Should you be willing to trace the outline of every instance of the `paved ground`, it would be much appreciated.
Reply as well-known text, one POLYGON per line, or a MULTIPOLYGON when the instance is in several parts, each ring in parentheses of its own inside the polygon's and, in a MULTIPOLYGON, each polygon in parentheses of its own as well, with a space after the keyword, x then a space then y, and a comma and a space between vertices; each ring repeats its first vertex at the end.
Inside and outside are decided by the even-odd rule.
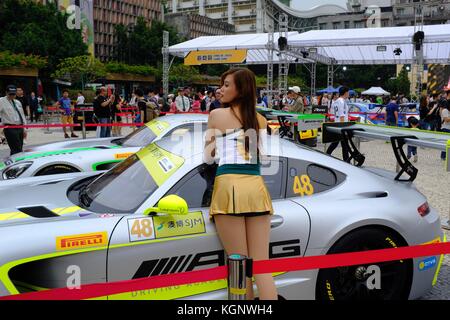
MULTIPOLYGON (((437 209, 441 215, 442 222, 449 220, 450 204, 450 199, 449 195, 450 185, 450 173, 444 172, 444 165, 439 156, 439 152, 435 150, 418 148, 419 160, 416 166, 419 170, 419 173, 415 183, 420 191, 428 198, 430 205, 437 209)), ((366 155, 365 166, 372 166, 391 170, 395 170, 395 159, 390 144, 379 141, 371 141, 361 145, 361 152, 366 155)), ((450 255, 446 255, 438 281, 435 287, 425 296, 421 299, 430 300, 450 300, 450 255)), ((45 129, 32 129, 26 142, 25 146, 64 140, 61 128, 47 130, 45 129)), ((9 154, 9 150, 7 145, 0 145, 0 159, 6 158, 9 154)), ((95 131, 87 131, 87 137, 95 137, 95 131)), ((126 134, 132 130, 130 128, 125 127, 122 132, 126 134)), ((335 150, 334 155, 341 155, 341 151, 339 148, 335 150)), ((317 148, 323 151, 323 145, 319 144, 317 148)), ((450 241, 450 232, 446 231, 447 237, 450 241)), ((81 136, 81 132, 77 130, 77 134, 81 136)))

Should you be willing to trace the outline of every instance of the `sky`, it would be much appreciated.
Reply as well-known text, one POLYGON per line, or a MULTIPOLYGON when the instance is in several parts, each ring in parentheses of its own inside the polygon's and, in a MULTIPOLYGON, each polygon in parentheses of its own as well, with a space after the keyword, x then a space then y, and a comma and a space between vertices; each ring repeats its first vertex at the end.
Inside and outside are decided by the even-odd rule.
POLYGON ((346 8, 346 6, 347 0, 291 0, 291 7, 294 9, 302 10, 306 10, 319 5, 330 4, 336 4, 346 8))

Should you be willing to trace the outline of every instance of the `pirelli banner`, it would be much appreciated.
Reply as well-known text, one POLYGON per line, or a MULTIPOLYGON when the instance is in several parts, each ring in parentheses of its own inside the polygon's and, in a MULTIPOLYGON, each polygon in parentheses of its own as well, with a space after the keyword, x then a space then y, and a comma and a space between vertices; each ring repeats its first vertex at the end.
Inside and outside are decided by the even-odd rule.
POLYGON ((242 63, 246 60, 247 54, 247 49, 240 49, 238 50, 208 50, 192 51, 185 57, 184 64, 187 65, 217 64, 229 64, 242 63))

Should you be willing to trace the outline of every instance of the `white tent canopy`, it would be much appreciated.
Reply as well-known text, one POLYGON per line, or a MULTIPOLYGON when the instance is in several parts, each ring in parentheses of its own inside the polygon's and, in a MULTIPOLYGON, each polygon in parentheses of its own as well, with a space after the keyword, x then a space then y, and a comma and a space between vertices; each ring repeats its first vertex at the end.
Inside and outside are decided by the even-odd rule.
MULTIPOLYGON (((412 38, 415 31, 414 27, 393 27, 389 28, 376 28, 329 30, 315 30, 304 33, 288 32, 288 44, 291 50, 310 50, 316 48, 318 54, 335 60, 337 64, 358 64, 362 65, 375 64, 400 64, 415 63, 415 53, 412 38), (403 52, 399 55, 393 54, 397 47, 403 52)), ((190 51, 205 50, 248 49, 246 64, 266 64, 269 60, 267 47, 268 37, 267 33, 260 34, 244 34, 220 36, 204 36, 169 47, 169 53, 184 58, 190 51)), ((423 26, 425 37, 423 43, 425 64, 432 63, 450 64, 450 24, 423 26)), ((274 38, 275 48, 277 48, 278 32, 274 32, 274 38)), ((303 59, 297 59, 296 63, 311 62, 303 59)), ((274 63, 278 62, 278 57, 275 53, 273 57, 274 63)), ((297 58, 289 56, 291 64, 297 58)))
MULTIPOLYGON (((317 48, 318 53, 335 59, 338 64, 399 64, 414 63, 414 50, 412 38, 416 30, 413 26, 407 27, 371 28, 355 29, 333 30, 315 30, 300 34, 289 38, 289 45, 294 47, 317 48), (398 48, 402 51, 400 55, 395 55, 394 50, 398 48)), ((450 24, 445 24, 441 25, 435 25, 423 26, 423 30, 425 37, 423 41, 424 57, 424 63, 437 63, 446 64, 450 63, 450 24)))
POLYGON ((371 88, 361 93, 363 95, 371 95, 376 96, 385 95, 389 95, 391 94, 383 89, 384 88, 378 87, 371 87, 371 88))
MULTIPOLYGON (((228 50, 247 49, 247 55, 246 64, 265 64, 269 60, 267 47, 268 41, 268 33, 260 33, 258 34, 244 34, 232 35, 210 36, 203 36, 181 43, 169 47, 169 53, 176 56, 184 58, 190 51, 211 50, 228 50)), ((279 48, 277 46, 279 35, 275 32, 274 37, 275 48, 279 48)), ((298 32, 288 32, 288 39, 293 36, 298 34, 298 32)), ((279 59, 276 53, 274 53, 273 58, 274 63, 277 63, 279 59)), ((287 57, 292 61, 296 59, 293 57, 287 57)))

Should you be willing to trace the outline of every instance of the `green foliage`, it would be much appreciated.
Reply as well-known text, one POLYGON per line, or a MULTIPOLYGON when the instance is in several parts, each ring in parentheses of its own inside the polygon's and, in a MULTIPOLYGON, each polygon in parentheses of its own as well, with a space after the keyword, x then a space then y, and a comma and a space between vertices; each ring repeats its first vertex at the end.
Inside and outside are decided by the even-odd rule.
POLYGON ((201 76, 198 69, 194 67, 190 66, 187 66, 183 64, 179 64, 177 65, 173 65, 171 68, 169 75, 169 81, 172 83, 177 87, 193 83, 193 82, 201 80, 201 76))
MULTIPOLYGON (((304 79, 297 75, 288 75, 288 87, 295 86, 299 86, 302 90, 302 92, 306 92, 310 89, 306 86, 304 79)), ((267 76, 265 75, 255 75, 256 80, 256 84, 258 87, 263 86, 265 87, 267 83, 267 76)), ((278 80, 275 78, 273 83, 274 89, 278 89, 278 80)))
POLYGON ((83 83, 91 82, 106 75, 106 69, 103 63, 97 59, 90 56, 85 55, 83 56, 72 57, 64 59, 57 67, 57 69, 52 75, 52 77, 66 79, 78 84, 81 83, 83 88, 83 83))
POLYGON ((18 54, 14 54, 8 51, 0 52, 0 68, 20 67, 29 68, 35 68, 40 69, 44 68, 47 64, 47 59, 39 56, 32 55, 18 54))
POLYGON ((0 51, 8 50, 15 53, 23 53, 27 55, 35 55, 48 58, 47 70, 44 70, 46 74, 50 73, 54 70, 61 60, 65 58, 87 54, 87 46, 83 43, 81 35, 81 30, 71 30, 66 26, 68 15, 59 11, 55 3, 51 2, 48 4, 44 5, 32 0, 1 0, 0 5, 0 51))
POLYGON ((158 70, 154 67, 147 65, 129 65, 122 63, 114 61, 113 61, 106 63, 105 68, 106 66, 106 71, 110 73, 126 73, 144 75, 148 76, 149 75, 156 75, 158 74, 158 70))
POLYGON ((386 86, 389 92, 394 95, 401 94, 408 96, 410 95, 410 85, 411 85, 410 81, 408 77, 408 73, 406 69, 406 66, 403 66, 403 67, 399 74, 396 78, 389 79, 386 86))
POLYGON ((405 64, 402 69, 397 78, 397 85, 398 93, 400 94, 404 94, 407 96, 411 95, 410 94, 410 88, 411 84, 409 79, 405 64))
POLYGON ((163 31, 165 30, 169 31, 169 45, 178 43, 180 40, 175 29, 165 24, 155 20, 149 28, 146 23, 143 17, 139 17, 135 25, 126 26, 122 25, 116 26, 115 31, 116 38, 114 60, 132 65, 147 65, 158 66, 162 60, 162 55, 163 31))

